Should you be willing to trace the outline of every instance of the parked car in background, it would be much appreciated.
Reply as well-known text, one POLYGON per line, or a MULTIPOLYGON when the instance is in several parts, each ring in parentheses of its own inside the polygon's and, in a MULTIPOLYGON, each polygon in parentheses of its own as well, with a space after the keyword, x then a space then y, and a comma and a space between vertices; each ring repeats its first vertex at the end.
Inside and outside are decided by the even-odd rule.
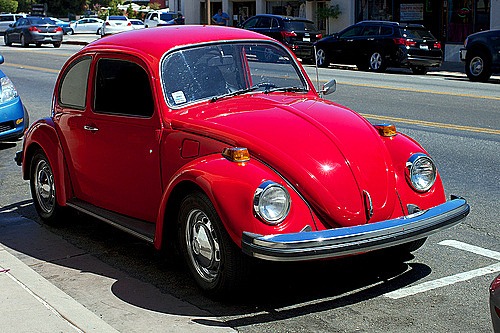
POLYGON ((14 24, 19 18, 28 16, 25 14, 18 14, 6 13, 2 13, 4 14, 0 14, 0 33, 4 33, 7 28, 9 28, 10 24, 14 24))
MULTIPOLYGON (((29 124, 29 116, 27 111, 22 102, 14 85, 8 77, 0 69, 0 141, 12 140, 16 140, 22 137, 29 124)), ((0 64, 4 64, 4 57, 0 54, 0 64)))
POLYGON ((63 29, 59 26, 51 19, 47 17, 40 17, 33 16, 29 17, 21 18, 9 27, 4 34, 4 39, 5 45, 10 46, 14 43, 18 43, 25 47, 29 46, 29 44, 34 44, 39 47, 43 44, 51 44, 58 49, 61 46, 63 37, 63 29))
POLYGON ((500 274, 492 282, 489 289, 490 293, 489 299, 491 316, 493 327, 493 333, 500 333, 500 274))
POLYGON ((178 25, 185 25, 185 19, 181 12, 172 12, 165 10, 159 10, 157 11, 152 11, 147 14, 144 23, 147 28, 159 26, 178 25))
MULTIPOLYGON (((421 145, 387 124, 373 125, 354 111, 320 97, 309 77, 289 48, 269 37, 247 30, 207 25, 185 25, 142 30, 110 36, 91 43, 72 56, 62 68, 55 84, 50 116, 34 123, 26 133, 22 151, 16 153, 16 162, 23 166, 22 176, 30 181, 34 206, 45 223, 68 222, 61 215, 67 206, 99 218, 152 244, 159 250, 177 246, 198 286, 210 294, 226 295, 240 286, 253 267, 251 257, 274 261, 325 260, 384 248, 400 253, 412 251, 423 245, 427 236, 458 223, 469 214, 469 206, 465 199, 453 197, 448 202, 434 161, 421 145), (264 60, 258 53, 271 54, 264 60)), ((323 85, 322 95, 333 92, 333 81, 323 85)))
POLYGON ((408 67, 416 74, 425 74, 430 67, 439 67, 443 60, 442 44, 423 26, 418 24, 408 24, 384 21, 363 21, 346 28, 338 33, 325 37, 316 43, 316 54, 318 66, 325 67, 331 63, 356 65, 361 70, 368 70, 383 72, 388 67, 408 67))
POLYGON ((145 26, 144 22, 138 19, 129 19, 129 20, 131 23, 133 28, 136 29, 141 29, 145 28, 145 26))
POLYGON ((51 21, 52 20, 59 26, 63 29, 63 34, 72 34, 73 32, 72 28, 70 26, 70 22, 64 21, 54 17, 50 17, 51 21))
POLYGON ((264 14, 260 14, 249 18, 241 24, 242 28, 263 34, 273 38, 283 43, 295 53, 295 55, 305 61, 314 62, 314 53, 313 44, 317 41, 322 38, 322 35, 313 22, 304 18, 292 17, 278 15, 264 14))
POLYGON ((126 16, 116 15, 112 15, 107 17, 102 26, 101 31, 101 36, 104 36, 119 33, 121 32, 135 30, 131 23, 126 16))
POLYGON ((465 62, 465 72, 468 78, 472 81, 479 81, 484 82, 488 81, 492 74, 500 73, 500 29, 492 30, 484 31, 472 34, 467 37, 464 43, 464 47, 460 51, 460 57, 463 62, 465 62))
POLYGON ((84 33, 101 34, 102 24, 103 26, 104 21, 100 19, 96 18, 84 18, 70 23, 71 28, 75 34, 80 33, 84 33))

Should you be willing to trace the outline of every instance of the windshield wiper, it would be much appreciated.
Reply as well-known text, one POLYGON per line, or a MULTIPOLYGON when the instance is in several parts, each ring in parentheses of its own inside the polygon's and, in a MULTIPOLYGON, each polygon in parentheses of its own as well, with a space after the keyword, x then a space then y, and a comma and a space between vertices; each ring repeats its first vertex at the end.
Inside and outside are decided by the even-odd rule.
POLYGON ((254 91, 260 88, 262 86, 258 85, 254 85, 254 86, 244 89, 239 90, 221 95, 212 97, 210 101, 213 102, 215 102, 220 99, 227 97, 235 96, 240 95, 254 91))
POLYGON ((277 88, 272 88, 265 91, 265 93, 275 92, 279 91, 288 92, 308 92, 308 89, 299 87, 275 87, 277 88))

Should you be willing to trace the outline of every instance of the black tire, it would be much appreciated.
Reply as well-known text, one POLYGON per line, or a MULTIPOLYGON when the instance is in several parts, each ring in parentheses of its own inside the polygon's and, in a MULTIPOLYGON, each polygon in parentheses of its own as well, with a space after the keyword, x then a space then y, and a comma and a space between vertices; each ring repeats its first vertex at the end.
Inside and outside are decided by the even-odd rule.
POLYGON ((98 28, 96 32, 96 35, 101 35, 101 28, 98 28))
POLYGON ((368 61, 367 65, 368 65, 369 70, 376 72, 384 72, 387 66, 386 64, 386 60, 384 54, 380 51, 375 51, 371 53, 367 60, 368 61))
POLYGON ((4 35, 4 42, 6 46, 11 46, 12 44, 12 43, 8 37, 8 35, 4 35))
POLYGON ((413 66, 415 67, 411 67, 413 74, 420 75, 425 75, 427 73, 428 69, 426 67, 422 66, 413 66))
POLYGON ((74 33, 73 29, 69 29, 66 33, 68 35, 73 35, 74 33))
POLYGON ((489 54, 480 50, 471 50, 467 52, 465 66, 465 72, 469 80, 479 82, 487 82, 491 76, 491 60, 489 54))
POLYGON ((54 42, 53 44, 54 48, 60 48, 62 43, 63 42, 54 42))
POLYGON ((24 47, 28 47, 29 45, 29 43, 27 43, 25 38, 24 34, 21 34, 20 41, 21 46, 24 47))
POLYGON ((57 195, 55 185, 55 181, 52 168, 45 154, 42 150, 37 150, 32 158, 30 166, 30 184, 31 192, 35 208, 42 221, 48 224, 53 225, 57 224, 62 213, 62 207, 57 204, 57 195))
POLYGON ((241 287, 249 267, 248 260, 230 238, 225 229, 215 209, 207 196, 200 192, 194 192, 183 199, 181 203, 178 218, 179 227, 178 239, 182 253, 191 273, 199 287, 211 296, 220 297, 226 297, 241 287))
POLYGON ((328 56, 326 50, 322 48, 318 48, 316 51, 316 62, 318 67, 326 67, 328 66, 330 61, 328 56))

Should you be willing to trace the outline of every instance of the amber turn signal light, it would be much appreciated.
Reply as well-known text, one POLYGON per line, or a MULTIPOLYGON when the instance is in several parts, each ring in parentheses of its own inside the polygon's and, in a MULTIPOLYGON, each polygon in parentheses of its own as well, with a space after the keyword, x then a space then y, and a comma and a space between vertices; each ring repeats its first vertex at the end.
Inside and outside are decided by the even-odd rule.
POLYGON ((391 124, 378 124, 373 126, 375 126, 381 136, 386 137, 392 137, 396 135, 397 135, 397 131, 395 125, 391 124))
POLYGON ((231 161, 240 163, 244 162, 248 162, 250 160, 250 156, 249 152, 247 148, 235 147, 231 147, 233 148, 224 148, 222 155, 231 161))

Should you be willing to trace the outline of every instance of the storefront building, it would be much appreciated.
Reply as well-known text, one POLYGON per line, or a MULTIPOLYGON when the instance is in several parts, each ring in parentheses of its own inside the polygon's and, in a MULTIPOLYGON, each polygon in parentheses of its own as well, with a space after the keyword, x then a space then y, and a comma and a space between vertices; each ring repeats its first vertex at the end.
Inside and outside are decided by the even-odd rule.
POLYGON ((252 1, 242 0, 166 0, 166 6, 175 11, 183 11, 187 24, 205 24, 210 23, 210 17, 220 8, 230 16, 230 26, 236 26, 247 18, 256 14, 265 13, 303 17, 313 20, 324 33, 332 33, 337 32, 350 25, 363 20, 384 20, 424 24, 445 46, 445 60, 458 61, 458 51, 467 36, 474 32, 491 29, 500 29, 500 0, 358 0, 306 1, 256 0, 252 1), (321 7, 332 6, 338 4, 342 13, 337 19, 318 19, 316 14, 321 7))

